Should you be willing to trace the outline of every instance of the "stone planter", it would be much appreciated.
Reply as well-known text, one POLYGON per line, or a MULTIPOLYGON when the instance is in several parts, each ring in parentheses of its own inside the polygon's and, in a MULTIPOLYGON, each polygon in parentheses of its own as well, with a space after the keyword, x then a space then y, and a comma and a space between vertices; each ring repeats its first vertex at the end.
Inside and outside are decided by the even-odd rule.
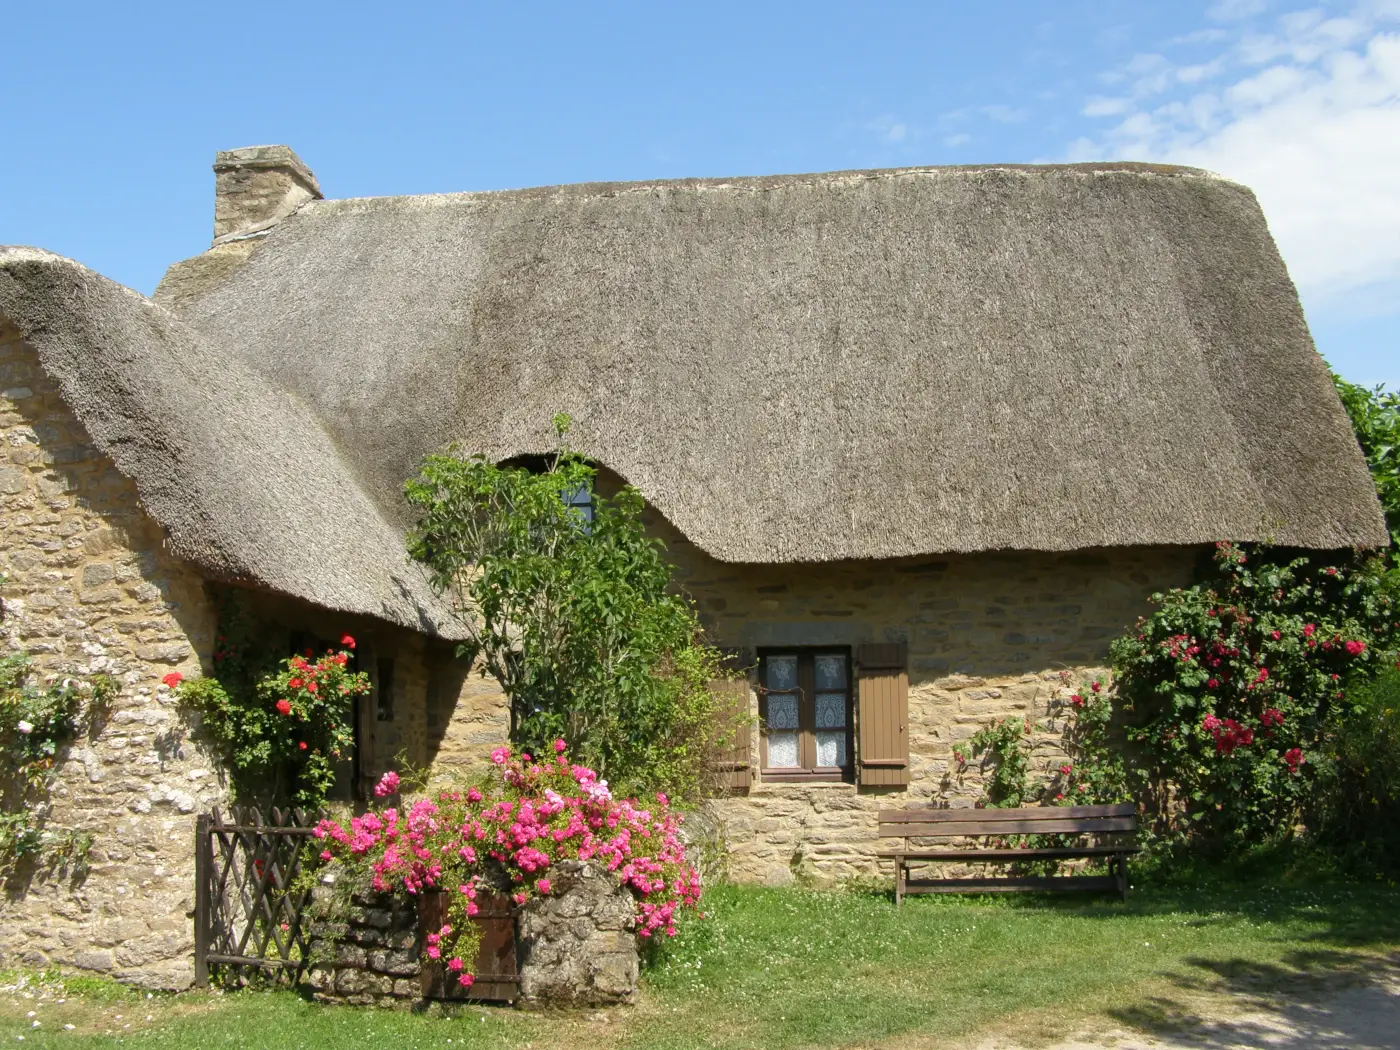
MULTIPOLYGON (((388 1005, 423 1000, 515 1002, 523 1007, 592 1006, 632 1002, 639 972, 634 899, 603 867, 588 862, 564 861, 549 869, 554 892, 515 909, 505 893, 480 895, 481 913, 475 920, 482 928, 482 945, 472 969, 478 979, 471 989, 460 988, 439 963, 424 965, 421 960, 425 933, 443 925, 445 894, 427 894, 416 900, 376 893, 354 894, 349 911, 336 922, 315 924, 310 932, 312 963, 308 979, 315 999, 334 1002, 388 1005)), ((330 896, 324 886, 316 892, 322 902, 330 896)))
POLYGON ((590 862, 562 861, 550 867, 553 894, 529 901, 518 917, 521 1004, 529 1007, 630 1003, 635 995, 639 972, 634 898, 602 866, 590 862))

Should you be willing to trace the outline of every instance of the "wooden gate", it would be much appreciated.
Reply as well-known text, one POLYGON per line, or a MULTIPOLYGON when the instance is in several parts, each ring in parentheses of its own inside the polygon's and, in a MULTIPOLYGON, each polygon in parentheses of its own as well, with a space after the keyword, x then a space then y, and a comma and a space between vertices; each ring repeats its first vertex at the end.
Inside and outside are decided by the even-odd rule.
POLYGON ((257 808, 233 807, 227 821, 218 809, 197 818, 195 844, 195 984, 206 988, 211 966, 259 969, 278 979, 299 980, 307 964, 308 944, 303 917, 310 900, 310 889, 295 887, 305 859, 319 852, 312 832, 322 814, 273 808, 265 819, 257 808))
MULTIPOLYGON (((298 885, 304 866, 313 862, 322 849, 313 832, 323 813, 272 808, 266 817, 256 808, 232 807, 227 821, 218 809, 196 819, 195 984, 207 988, 212 966, 242 974, 246 968, 295 985, 304 976, 309 962, 310 887, 298 885)), ((477 980, 469 990, 448 979, 443 967, 425 965, 420 972, 423 998, 513 1001, 519 994, 516 954, 515 915, 509 895, 484 893, 477 899, 481 911, 472 921, 481 928, 481 946, 472 971, 477 980)), ((446 904, 444 894, 427 892, 419 898, 419 935, 442 927, 446 904)))

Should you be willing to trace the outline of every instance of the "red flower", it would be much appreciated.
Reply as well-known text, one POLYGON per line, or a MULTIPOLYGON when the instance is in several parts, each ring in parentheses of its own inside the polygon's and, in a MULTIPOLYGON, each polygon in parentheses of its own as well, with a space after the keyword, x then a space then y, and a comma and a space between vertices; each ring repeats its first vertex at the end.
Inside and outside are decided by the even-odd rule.
POLYGON ((183 680, 183 675, 177 671, 172 671, 164 676, 161 680, 165 685, 171 689, 177 688, 183 680))
POLYGON ((1345 648, 1349 656, 1359 656, 1365 651, 1366 647, 1364 642, 1357 640, 1350 640, 1345 643, 1345 648))
POLYGON ((1261 722, 1265 727, 1280 725, 1284 723, 1284 716, 1282 712, 1275 708, 1267 708, 1261 716, 1261 722))
POLYGON ((1068 763, 1060 766, 1060 772, 1067 776, 1071 774, 1073 769, 1072 763, 1068 763))
POLYGON ((1281 633, 1278 629, 1271 632, 1271 637, 1275 640, 1281 640, 1281 633))
POLYGON ((1288 766, 1291 774, 1296 774, 1300 766, 1305 760, 1301 749, 1296 747, 1284 753, 1282 759, 1288 766))
POLYGON ((317 683, 314 681, 308 681, 306 684, 307 691, 314 694, 317 690, 317 683))
POLYGON ((1311 637, 1316 631, 1318 625, 1310 623, 1304 626, 1303 633, 1305 637, 1311 637))
POLYGON ((288 683, 289 687, 294 689, 301 688, 303 684, 302 679, 294 677, 290 679, 288 683))
POLYGON ((290 714, 292 709, 290 703, 287 699, 283 698, 276 703, 276 710, 281 714, 285 716, 290 714))
POLYGON ((1071 704, 1076 707, 1084 707, 1085 700, 1083 696, 1079 694, 1072 694, 1069 699, 1071 704))
POLYGON ((354 638, 348 634, 344 634, 340 644, 347 649, 354 650, 356 646, 354 638))
POLYGON ((1091 684, 1091 688, 1094 693, 1098 693, 1101 689, 1101 685, 1099 681, 1095 681, 1091 684))
POLYGON ((1210 678, 1207 683, 1208 688, 1212 689, 1216 689, 1219 685, 1219 681, 1214 678, 1210 678))
POLYGON ((298 743, 299 749, 304 751, 308 749, 308 745, 304 740, 298 743))

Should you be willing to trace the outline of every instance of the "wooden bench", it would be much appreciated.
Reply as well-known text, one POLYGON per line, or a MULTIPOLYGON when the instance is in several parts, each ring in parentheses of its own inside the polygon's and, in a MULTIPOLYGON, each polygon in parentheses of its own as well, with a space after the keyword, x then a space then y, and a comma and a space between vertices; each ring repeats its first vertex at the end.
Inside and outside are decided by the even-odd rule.
POLYGON ((960 809, 910 808, 878 811, 879 837, 904 839, 903 848, 879 851, 877 855, 895 860, 895 894, 897 906, 907 893, 955 893, 1054 890, 1117 891, 1125 901, 1128 893, 1127 857, 1138 850, 1130 840, 1137 827, 1133 802, 1106 805, 1014 808, 960 809), (910 863, 975 861, 1007 864, 1025 861, 1080 858, 1108 859, 1109 875, 967 877, 911 880, 908 876, 910 863), (1100 839, 1097 843, 1064 846, 1016 848, 971 848, 913 845, 914 840, 999 837, 1022 834, 1063 834, 1100 839), (1103 843, 1102 836, 1112 836, 1120 841, 1103 843))

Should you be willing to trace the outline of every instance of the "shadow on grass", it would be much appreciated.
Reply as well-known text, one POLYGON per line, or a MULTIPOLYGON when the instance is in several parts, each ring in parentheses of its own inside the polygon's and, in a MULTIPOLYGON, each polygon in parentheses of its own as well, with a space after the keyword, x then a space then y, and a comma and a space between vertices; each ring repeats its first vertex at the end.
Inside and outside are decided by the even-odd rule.
POLYGON ((1178 994, 1154 996, 1130 1007, 1111 1009, 1106 1014, 1125 1025, 1151 1034, 1161 1047, 1235 1047, 1277 1050, 1343 1050, 1400 1050, 1400 956, 1380 958, 1357 951, 1309 949, 1287 953, 1279 963, 1187 958, 1188 971, 1168 978, 1178 994), (1227 997, 1230 1009, 1223 1017, 1216 1008, 1202 1012, 1199 1005, 1207 1000, 1217 1003, 1227 997))

